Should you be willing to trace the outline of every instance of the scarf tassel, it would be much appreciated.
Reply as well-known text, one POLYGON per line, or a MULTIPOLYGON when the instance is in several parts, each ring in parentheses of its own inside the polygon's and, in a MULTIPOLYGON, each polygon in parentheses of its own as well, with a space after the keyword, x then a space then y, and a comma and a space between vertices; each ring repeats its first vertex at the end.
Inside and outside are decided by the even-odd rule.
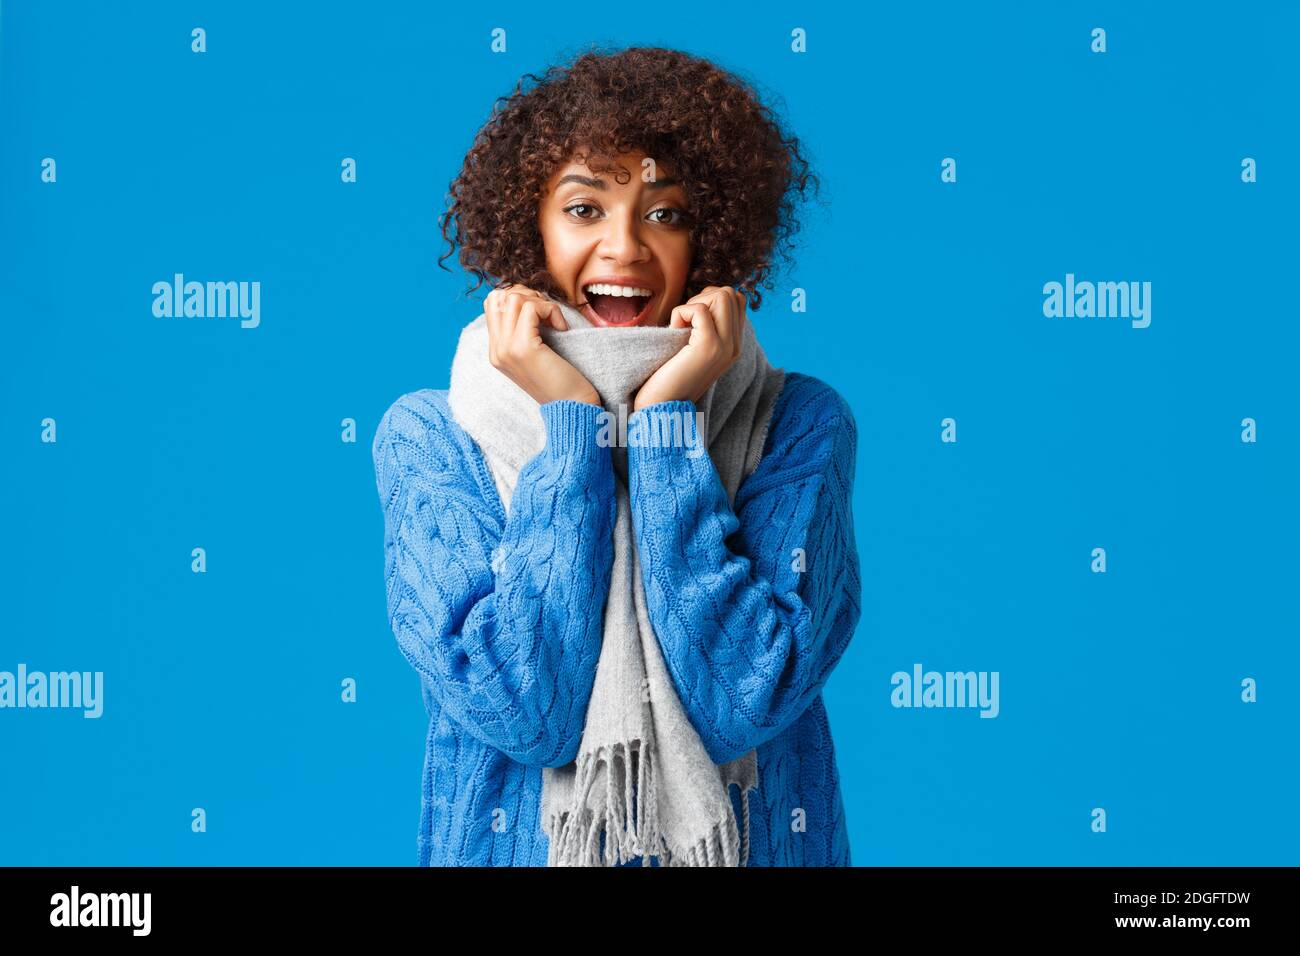
POLYGON ((640 856, 642 866, 651 866, 651 856, 659 858, 662 865, 698 867, 747 866, 749 854, 749 791, 742 786, 743 821, 739 831, 730 815, 726 823, 715 823, 708 834, 682 853, 674 853, 662 837, 656 812, 656 777, 652 752, 637 740, 605 746, 579 756, 575 789, 577 810, 569 809, 548 819, 548 866, 618 866, 640 856), (606 769, 604 804, 599 810, 591 811, 586 801, 602 765, 606 769), (618 781, 622 781, 622 794, 614 793, 618 781), (604 835, 603 855, 600 847, 604 835))
POLYGON ((653 763, 638 740, 601 747, 578 756, 575 786, 575 806, 548 820, 548 866, 617 866, 637 856, 642 857, 643 865, 650 865, 646 848, 662 844, 655 815, 655 780, 653 763), (602 766, 606 770, 604 804, 596 812, 588 807, 588 798, 602 766), (605 842, 603 855, 600 848, 602 834, 605 842), (622 793, 614 792, 620 781, 622 793))

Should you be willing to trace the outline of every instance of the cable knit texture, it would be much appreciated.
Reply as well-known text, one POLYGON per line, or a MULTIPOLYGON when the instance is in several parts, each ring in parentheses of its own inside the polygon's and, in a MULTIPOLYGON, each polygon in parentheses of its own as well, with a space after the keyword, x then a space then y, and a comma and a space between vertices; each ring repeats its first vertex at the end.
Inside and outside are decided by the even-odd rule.
MULTIPOLYGON (((577 755, 602 640, 602 618, 611 572, 615 496, 610 449, 597 444, 600 407, 566 400, 540 405, 547 446, 521 470, 508 518, 479 448, 452 418, 444 392, 426 389, 402 395, 383 415, 371 446, 383 512, 388 617, 400 651, 420 675, 429 723, 424 759, 417 851, 419 866, 546 866, 548 841, 540 823, 541 767, 564 766, 577 755)), ((848 866, 850 850, 833 743, 821 691, 851 638, 860 615, 860 577, 851 507, 857 428, 847 403, 830 386, 811 376, 787 371, 758 468, 740 487, 733 509, 710 458, 671 445, 627 448, 633 522, 651 620, 683 706, 713 760, 721 764, 757 747, 760 785, 750 793, 750 866, 848 866)), ((655 404, 630 415, 630 420, 695 410, 688 400, 655 404)), ((737 820, 743 814, 739 793, 731 789, 737 820)))

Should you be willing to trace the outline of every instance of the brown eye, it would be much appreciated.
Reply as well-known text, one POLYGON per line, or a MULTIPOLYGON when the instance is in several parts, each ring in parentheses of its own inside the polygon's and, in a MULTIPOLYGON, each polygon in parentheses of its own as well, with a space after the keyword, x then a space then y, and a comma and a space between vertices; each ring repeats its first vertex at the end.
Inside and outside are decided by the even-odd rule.
POLYGON ((578 203, 564 208, 564 211, 581 219, 591 218, 584 215, 576 215, 573 211, 581 209, 592 210, 596 208, 590 204, 582 203, 578 203))
POLYGON ((661 207, 651 211, 650 216, 655 216, 661 213, 671 213, 677 218, 671 219, 655 219, 654 221, 660 224, 675 226, 684 224, 687 215, 681 210, 674 207, 661 207))

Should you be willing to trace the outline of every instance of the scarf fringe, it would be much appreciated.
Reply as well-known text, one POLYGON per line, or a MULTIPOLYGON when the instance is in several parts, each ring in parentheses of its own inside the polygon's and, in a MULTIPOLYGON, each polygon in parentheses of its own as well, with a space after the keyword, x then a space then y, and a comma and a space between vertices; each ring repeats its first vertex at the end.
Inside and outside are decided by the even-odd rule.
POLYGON ((548 866, 618 866, 640 856, 642 866, 651 866, 651 857, 659 858, 661 866, 709 867, 747 866, 749 854, 749 790, 742 786, 743 820, 739 830, 730 812, 726 821, 713 824, 707 836, 678 853, 666 844, 657 816, 657 781, 652 750, 635 740, 601 747, 578 756, 574 806, 547 819, 548 866), (597 811, 588 808, 588 797, 601 767, 606 768, 604 803, 597 811), (621 798, 614 793, 617 779, 623 782, 621 798), (603 855, 601 849, 601 834, 605 837, 603 855))

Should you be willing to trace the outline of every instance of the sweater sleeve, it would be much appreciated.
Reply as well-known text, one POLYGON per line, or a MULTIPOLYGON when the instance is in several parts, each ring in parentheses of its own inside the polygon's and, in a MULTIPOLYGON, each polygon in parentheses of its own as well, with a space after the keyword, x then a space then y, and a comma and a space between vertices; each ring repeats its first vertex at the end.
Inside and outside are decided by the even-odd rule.
POLYGON ((385 524, 385 571, 388 617, 401 651, 449 717, 481 741, 525 765, 562 766, 577 757, 602 641, 603 610, 612 568, 612 532, 616 511, 611 454, 596 442, 598 407, 564 399, 539 406, 546 430, 546 447, 521 469, 507 518, 494 489, 477 445, 425 394, 414 392, 399 398, 382 417, 371 448, 385 524))
MULTIPOLYGON (((779 734, 801 716, 820 691, 848 645, 860 616, 860 578, 851 507, 857 428, 849 405, 830 387, 808 375, 786 383, 760 465, 740 486, 733 509, 710 457, 679 446, 629 447, 630 497, 649 614, 683 706, 715 764, 727 763, 779 734)), ((651 419, 676 414, 694 417, 695 403, 683 400, 654 404, 629 416, 629 434, 638 415, 651 419)), ((642 421, 643 434, 668 434, 662 421, 642 421)))

